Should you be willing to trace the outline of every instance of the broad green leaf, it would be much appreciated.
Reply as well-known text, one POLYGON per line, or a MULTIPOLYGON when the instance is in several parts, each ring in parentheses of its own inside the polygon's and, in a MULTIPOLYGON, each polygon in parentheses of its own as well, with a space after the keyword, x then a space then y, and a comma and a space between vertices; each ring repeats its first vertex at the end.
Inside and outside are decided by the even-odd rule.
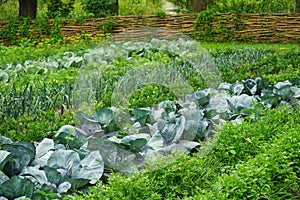
POLYGON ((207 130, 209 126, 209 122, 206 120, 201 120, 198 125, 197 133, 198 132, 196 139, 195 137, 195 141, 197 139, 205 139, 202 137, 206 137, 208 132, 207 131, 207 130))
POLYGON ((94 117, 96 121, 97 121, 103 125, 107 125, 111 122, 112 122, 114 118, 114 114, 112 110, 110 109, 105 108, 101 108, 100 110, 94 113, 94 117))
POLYGON ((44 155, 40 157, 35 159, 36 160, 33 160, 31 164, 34 165, 39 165, 41 167, 47 166, 47 164, 48 160, 53 153, 55 151, 50 151, 48 152, 44 155))
POLYGON ((178 141, 181 137, 184 131, 185 125, 185 121, 186 121, 184 117, 182 116, 180 117, 175 119, 174 122, 169 123, 171 122, 166 123, 164 127, 163 128, 160 133, 163 138, 164 138, 165 142, 166 145, 170 145, 170 144, 178 141))
POLYGON ((249 95, 253 95, 257 93, 257 85, 255 81, 256 80, 250 79, 246 79, 248 80, 243 80, 242 83, 244 86, 244 88, 243 93, 249 95))
MULTIPOLYGON (((0 173, 0 185, 6 181, 9 180, 9 177, 5 175, 1 170, 0 173)), ((1 191, 0 194, 1 196, 1 191)))
POLYGON ((44 166, 44 171, 48 181, 51 183, 56 184, 54 185, 59 185, 61 183, 62 179, 62 175, 55 169, 51 167, 46 166, 45 168, 44 166))
MULTIPOLYGON (((198 127, 198 121, 200 120, 188 120, 185 122, 185 126, 184 131, 180 138, 180 140, 187 140, 192 141, 196 138, 198 127)), ((197 119, 196 117, 195 119, 197 119)))
POLYGON ((33 182, 32 182, 28 179, 19 177, 17 176, 13 176, 11 179, 5 182, 1 185, 0 184, 0 189, 2 192, 2 196, 3 196, 9 199, 14 199, 20 197, 27 196, 25 197, 31 198, 33 194, 35 186, 33 182))
POLYGON ((242 93, 244 89, 244 85, 242 83, 236 82, 237 83, 233 83, 230 88, 231 89, 231 93, 235 95, 239 95, 242 94, 242 93))
POLYGON ((8 161, 8 159, 7 159, 11 153, 7 151, 1 150, 0 151, 0 169, 1 171, 4 166, 8 161))
POLYGON ((295 87, 291 87, 291 91, 294 93, 293 97, 296 98, 300 98, 300 88, 295 87))
POLYGON ((203 90, 199 91, 196 91, 194 94, 197 100, 199 106, 203 106, 209 102, 210 96, 208 92, 208 90, 203 90))
POLYGON ((57 144, 61 144, 65 145, 68 149, 78 149, 84 144, 81 141, 72 135, 69 134, 65 132, 61 132, 54 138, 54 142, 57 144))
MULTIPOLYGON (((88 117, 82 112, 79 112, 75 114, 78 119, 78 123, 77 121, 78 127, 75 129, 79 128, 81 134, 79 136, 81 136, 82 133, 84 137, 82 138, 86 137, 90 136, 96 133, 96 132, 100 132, 102 130, 101 125, 98 121, 94 120, 93 120, 88 117)), ((82 139, 79 137, 77 138, 82 139)))
POLYGON ((275 107, 279 105, 279 100, 280 102, 279 96, 274 94, 270 91, 266 90, 264 90, 263 89, 262 94, 260 97, 261 100, 259 101, 264 105, 266 105, 271 107, 275 107))
POLYGON ((133 134, 135 135, 124 136, 126 137, 122 138, 121 142, 129 147, 130 151, 135 152, 137 152, 146 145, 148 140, 150 137, 150 135, 146 134, 133 134))
POLYGON ((35 66, 31 66, 26 68, 26 73, 29 74, 38 74, 41 69, 40 67, 35 66))
POLYGON ((9 144, 13 143, 12 140, 6 137, 2 136, 0 136, 0 144, 9 144))
POLYGON ((169 153, 180 152, 184 152, 189 153, 196 147, 201 145, 197 142, 189 141, 185 140, 181 140, 179 143, 175 143, 170 145, 171 146, 164 147, 166 148, 159 150, 162 151, 164 153, 169 153))
POLYGON ((39 158, 44 155, 49 152, 49 150, 54 149, 54 141, 51 139, 46 138, 44 139, 40 142, 36 148, 36 156, 34 157, 39 158))
POLYGON ((158 109, 163 109, 168 113, 177 111, 176 110, 176 105, 173 101, 167 100, 168 101, 164 101, 158 104, 158 109))
POLYGON ((6 164, 3 169, 3 172, 9 176, 13 176, 18 174, 22 171, 24 167, 28 166, 30 162, 34 159, 35 155, 34 147, 32 144, 25 142, 16 142, 18 143, 6 144, 2 145, 2 149, 7 151, 11 153, 12 156, 6 164))
POLYGON ((78 169, 80 163, 80 159, 79 154, 72 150, 57 150, 51 155, 48 161, 48 166, 57 169, 61 169, 66 170, 68 174, 71 174, 78 169))
POLYGON ((145 123, 150 123, 151 121, 150 113, 150 109, 146 108, 133 108, 132 112, 133 118, 132 116, 132 121, 137 122, 139 122, 141 126, 145 126, 147 124, 145 123))
POLYGON ((23 176, 31 176, 35 178, 41 185, 48 182, 46 175, 44 171, 39 169, 35 167, 27 166, 29 167, 24 168, 20 175, 23 176))
POLYGON ((269 89, 270 85, 269 87, 269 83, 267 79, 262 79, 264 78, 257 77, 255 80, 255 81, 257 85, 256 90, 258 91, 256 92, 257 94, 261 93, 262 90, 269 89))
POLYGON ((67 178, 63 180, 66 182, 69 182, 71 184, 71 188, 76 189, 82 188, 82 187, 86 186, 89 182, 91 180, 85 179, 80 179, 82 178, 74 179, 67 178))
POLYGON ((114 144, 113 142, 99 138, 92 138, 88 140, 88 149, 91 151, 99 151, 101 155, 106 166, 107 166, 115 170, 126 173, 130 173, 135 172, 137 171, 137 167, 135 161, 135 155, 129 151, 114 144))
POLYGON ((300 85, 300 78, 293 78, 289 81, 294 85, 300 85))
POLYGON ((21 141, 13 143, 16 145, 23 146, 23 147, 28 149, 30 153, 31 162, 35 157, 36 151, 36 150, 35 146, 31 143, 24 141, 21 141))
POLYGON ((290 99, 294 94, 294 92, 290 89, 292 88, 292 84, 288 81, 284 81, 286 82, 280 82, 275 84, 276 91, 274 92, 277 94, 281 97, 281 99, 285 101, 289 101, 290 99))
POLYGON ((257 101, 253 96, 245 95, 247 94, 243 94, 239 96, 234 96, 231 98, 231 102, 236 109, 241 110, 243 108, 247 108, 252 107, 253 103, 253 102, 257 101))
POLYGON ((64 193, 68 192, 68 191, 71 187, 71 183, 67 182, 64 182, 62 183, 58 186, 57 191, 59 193, 64 193))
POLYGON ((57 132, 55 136, 56 138, 61 132, 62 134, 62 132, 74 137, 77 137, 77 133, 75 127, 70 125, 65 125, 61 127, 57 132))
POLYGON ((153 150, 157 150, 164 147, 165 146, 164 143, 165 145, 164 139, 160 133, 158 132, 154 134, 150 139, 147 144, 147 146, 151 147, 153 150))
POLYGON ((104 169, 104 162, 103 162, 101 154, 100 155, 99 151, 92 151, 82 160, 81 160, 79 169, 73 172, 72 177, 73 179, 77 179, 81 178, 82 179, 89 179, 91 184, 95 184, 101 177, 103 173, 104 169))

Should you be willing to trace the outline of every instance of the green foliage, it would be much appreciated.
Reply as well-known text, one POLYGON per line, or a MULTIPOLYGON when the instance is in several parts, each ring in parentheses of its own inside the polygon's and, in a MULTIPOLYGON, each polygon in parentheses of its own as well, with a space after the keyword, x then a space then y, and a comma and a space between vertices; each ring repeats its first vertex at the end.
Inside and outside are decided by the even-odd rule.
POLYGON ((247 13, 295 13, 295 2, 297 1, 281 0, 215 0, 211 3, 209 7, 212 7, 222 13, 232 12, 247 13))
POLYGON ((114 28, 116 24, 116 23, 113 19, 109 18, 107 18, 101 22, 102 27, 102 31, 105 33, 107 33, 111 32, 114 28))
MULTIPOLYGON (((194 31, 193 35, 197 40, 204 41, 228 42, 235 40, 234 35, 235 37, 235 31, 239 31, 242 30, 245 25, 245 24, 244 20, 247 19, 247 16, 243 15, 242 16, 239 12, 233 11, 224 15, 219 15, 218 16, 219 12, 216 8, 212 8, 212 9, 205 10, 197 14, 197 20, 195 24, 194 25, 194 31), (232 23, 233 27, 231 26, 229 27, 225 25, 227 21, 233 21, 232 23), (213 22, 217 22, 218 24, 216 27, 212 26, 213 22), (225 23, 223 22, 226 21, 225 23)), ((244 39, 246 43, 253 40, 250 38, 245 37, 244 39)))
POLYGON ((183 13, 189 12, 187 9, 187 0, 171 0, 168 2, 172 2, 176 7, 177 5, 178 11, 176 12, 183 13))
POLYGON ((93 198, 114 199, 186 199, 241 199, 276 198, 295 198, 299 197, 296 192, 299 188, 299 151, 299 134, 300 111, 298 107, 291 115, 291 110, 284 108, 276 110, 271 110, 263 111, 262 116, 251 122, 243 122, 241 125, 225 124, 219 133, 219 137, 214 148, 207 156, 203 157, 198 155, 190 156, 182 155, 171 157, 149 165, 150 172, 139 174, 134 174, 128 177, 117 174, 113 174, 106 184, 98 183, 97 186, 91 187, 89 193, 80 193, 74 196, 68 196, 64 199, 89 199, 93 198))
POLYGON ((18 119, 14 119, 8 118, 0 120, 0 129, 1 135, 12 139, 17 141, 21 140, 30 141, 30 142, 35 141, 40 141, 44 138, 49 137, 53 137, 57 130, 65 124, 73 124, 73 114, 69 111, 62 115, 58 114, 55 110, 51 110, 44 112, 36 112, 32 115, 28 115, 26 114, 18 117, 18 119))
POLYGON ((25 63, 26 60, 37 60, 43 58, 53 57, 54 60, 56 56, 57 57, 63 57, 64 52, 78 52, 80 56, 81 55, 84 54, 86 48, 87 49, 95 47, 96 45, 91 43, 85 42, 77 42, 79 43, 66 44, 56 45, 52 45, 48 43, 42 44, 38 48, 34 46, 11 46, 7 47, 1 46, 0 49, 0 55, 1 69, 3 69, 2 65, 11 63, 15 64, 15 65, 20 63, 21 64, 25 63))
POLYGON ((230 126, 223 129, 217 144, 211 154, 223 164, 224 173, 220 174, 217 181, 211 184, 211 190, 198 190, 202 194, 193 198, 200 199, 206 196, 208 199, 225 198, 248 199, 272 198, 276 199, 282 198, 286 199, 299 198, 299 193, 296 192, 299 190, 299 147, 299 127, 295 125, 299 122, 299 108, 296 108, 295 114, 291 115, 289 109, 283 108, 282 109, 270 111, 264 114, 264 117, 257 120, 254 124, 248 123, 244 123, 239 126, 230 126))
POLYGON ((162 0, 123 0, 119 1, 119 14, 122 15, 148 15, 150 14, 163 15, 162 8, 163 3, 162 0))
POLYGON ((114 10, 112 6, 116 3, 116 0, 82 0, 83 4, 83 7, 88 14, 92 17, 96 17, 94 18, 101 17, 106 17, 112 15, 117 14, 115 10, 114 10))
POLYGON ((233 82, 237 80, 241 80, 247 78, 253 78, 259 76, 270 79, 273 82, 286 80, 292 78, 296 78, 300 76, 299 68, 300 62, 300 53, 299 48, 298 48, 285 52, 268 56, 260 60, 256 63, 246 63, 241 66, 240 65, 232 66, 231 67, 226 65, 222 66, 219 66, 219 70, 220 70, 223 76, 223 80, 229 82, 233 82))
POLYGON ((44 196, 48 196, 46 193, 52 194, 56 197, 61 197, 60 193, 65 193, 72 188, 77 189, 91 183, 95 183, 99 180, 103 173, 104 165, 101 155, 97 151, 90 152, 82 146, 75 134, 75 130, 65 126, 58 131, 54 140, 46 138, 39 143, 32 144, 24 141, 18 142, 13 142, 7 138, 0 137, 0 142, 1 146, 0 151, 1 158, 0 163, 1 182, 0 183, 0 196, 12 199, 25 196, 32 199, 40 198, 44 196), (66 144, 64 142, 65 140, 72 141, 66 144), (77 141, 77 145, 68 145, 75 144, 77 141))
MULTIPOLYGON (((144 173, 125 176, 114 174, 104 183, 100 182, 88 192, 66 197, 68 199, 80 199, 84 198, 123 199, 197 199, 206 198, 210 199, 227 198, 246 199, 271 198, 275 199, 284 198, 299 198, 299 180, 299 118, 300 110, 296 107, 284 107, 277 110, 264 111, 261 105, 257 105, 253 108, 242 109, 238 106, 230 108, 235 118, 239 115, 248 115, 240 125, 225 124, 219 135, 215 148, 205 157, 197 155, 193 156, 181 155, 167 158, 155 163, 148 163, 144 173)), ((4 115, 0 122, 0 133, 16 140, 39 141, 46 137, 52 137, 63 124, 73 124, 72 114, 66 105, 71 107, 72 85, 80 64, 73 63, 68 69, 62 61, 64 56, 70 58, 64 52, 72 50, 71 46, 64 45, 58 48, 48 48, 38 49, 31 47, 1 47, 0 60, 4 63, 1 67, 12 62, 12 69, 18 64, 25 66, 25 61, 44 58, 55 62, 60 59, 59 69, 51 71, 51 65, 47 68, 50 73, 36 74, 21 72, 16 75, 11 73, 7 82, 1 86, 1 104, 12 110, 20 111, 16 120, 4 115), (36 107, 41 108, 29 113, 36 103, 31 102, 38 102, 36 107), (53 104, 57 94, 62 96, 57 98, 57 104, 53 104), (30 85, 35 92, 30 95, 30 85), (21 113, 23 105, 25 112, 21 113), (67 85, 64 80, 70 81, 67 85), (5 88, 9 91, 6 95, 5 88)), ((253 92, 258 95, 254 88, 261 92, 261 85, 266 86, 261 100, 269 102, 268 98, 275 99, 274 108, 282 100, 293 104, 297 103, 291 97, 299 98, 299 91, 286 82, 271 86, 258 82, 253 85, 251 80, 246 80, 234 83, 238 79, 260 76, 270 79, 272 83, 290 79, 294 85, 299 85, 299 76, 299 49, 286 49, 282 52, 278 47, 266 50, 259 48, 225 49, 222 43, 216 48, 211 50, 211 54, 217 65, 222 72, 226 81, 232 83, 226 93, 239 94, 253 92)), ((194 74, 190 64, 179 57, 165 51, 138 49, 127 54, 126 60, 122 58, 114 59, 103 73, 103 91, 108 93, 112 90, 115 83, 129 70, 147 63, 159 63, 174 65, 184 75, 190 78, 193 74, 194 87, 205 87, 199 82, 199 74, 194 74)), ((154 100, 158 100, 173 95, 164 87, 150 85, 137 91, 132 96, 132 105, 152 105, 154 100), (136 101, 139 97, 143 102, 136 101)), ((117 130, 110 109, 103 109, 96 113, 97 121, 103 129, 105 134, 117 130)), ((145 139, 132 136, 124 139, 115 140, 114 143, 133 152, 137 152, 145 146, 145 139)), ((3 191, 10 197, 8 186, 28 185, 28 191, 23 191, 23 187, 15 187, 15 194, 24 193, 31 197, 31 185, 26 178, 21 184, 14 178, 5 184, 5 189, 0 189, 1 196, 3 191)), ((77 148, 82 144, 67 134, 62 134, 56 142, 62 143, 69 149, 77 148)), ((132 113, 135 120, 142 124, 152 122, 148 111, 135 109, 132 113)), ((73 53, 79 57, 84 55, 86 51, 77 52, 78 49, 91 48, 90 44, 74 45, 73 53)), ((49 198, 56 193, 46 188, 42 188, 34 195, 39 195, 45 198, 49 198)), ((200 102, 207 103, 207 93, 203 92, 197 96, 200 102)), ((247 107, 248 103, 246 98, 238 98, 237 104, 247 107)), ((69 180, 75 187, 86 184, 86 179, 76 183, 69 180)), ((7 180, 7 176, 0 172, 0 183, 7 180)), ((66 191, 69 185, 63 184, 60 191, 66 191)), ((6 159, 6 153, 0 156, 0 163, 6 159)), ((111 99, 107 98, 107 106, 111 99)), ((0 108, 1 114, 5 110, 0 108)), ((38 66, 42 68, 41 61, 38 66)))
POLYGON ((150 84, 146 86, 141 88, 142 89, 136 90, 131 96, 129 100, 130 106, 131 107, 150 107, 163 101, 168 100, 174 100, 177 98, 176 97, 172 91, 171 91, 167 88, 163 86, 157 86, 153 84, 150 84))
MULTIPOLYGON (((213 1, 208 1, 207 8, 208 9, 214 9, 218 12, 223 13, 233 12, 244 13, 295 13, 295 2, 297 1, 281 0, 211 0, 213 1)), ((180 12, 185 12, 183 13, 189 12, 186 7, 188 1, 184 0, 171 0, 172 4, 173 3, 179 8, 180 12)))
POLYGON ((53 19, 57 17, 67 17, 74 8, 74 4, 75 0, 61 1, 63 0, 49 0, 47 7, 47 14, 48 18, 53 19))
POLYGON ((16 0, 11 0, 1 3, 0 4, 0 11, 1 9, 0 16, 0 21, 10 20, 14 20, 17 19, 18 15, 18 1, 16 0))

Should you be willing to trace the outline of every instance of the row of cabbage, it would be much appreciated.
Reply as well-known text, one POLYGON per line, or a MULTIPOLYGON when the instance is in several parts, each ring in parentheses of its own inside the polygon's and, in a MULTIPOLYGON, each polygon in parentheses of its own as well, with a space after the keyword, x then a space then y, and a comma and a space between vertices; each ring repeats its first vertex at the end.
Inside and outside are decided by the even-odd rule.
MULTIPOLYGON (((246 117, 253 118, 258 117, 257 108, 285 106, 291 107, 300 105, 300 79, 295 77, 283 82, 271 83, 262 78, 248 79, 232 83, 223 82, 215 89, 209 88, 205 89, 204 79, 193 65, 194 61, 190 53, 198 49, 199 44, 192 41, 165 41, 153 40, 149 43, 139 42, 115 43, 89 50, 41 59, 37 61, 28 61, 24 63, 2 64, 2 72, 7 74, 4 80, 6 84, 1 90, 6 92, 1 93, 1 110, 3 121, 11 115, 17 119, 20 114, 29 114, 34 115, 36 110, 44 111, 55 108, 60 104, 65 105, 68 110, 72 105, 73 86, 76 73, 70 82, 40 84, 29 82, 21 87, 15 80, 26 79, 30 77, 43 77, 50 74, 55 74, 74 68, 93 66, 102 70, 101 79, 97 84, 97 98, 102 100, 101 108, 92 113, 92 118, 84 113, 76 113, 80 121, 76 126, 66 125, 61 128, 53 139, 45 139, 40 142, 29 143, 24 141, 14 142, 8 138, 0 137, 0 197, 10 199, 25 197, 36 199, 51 198, 57 198, 73 189, 78 189, 95 183, 102 178, 109 176, 114 171, 125 173, 139 172, 144 170, 146 160, 154 161, 159 157, 178 151, 189 152, 196 149, 204 153, 207 149, 201 143, 214 136, 215 128, 227 121, 238 123, 246 117), (132 106, 129 119, 130 127, 121 127, 117 120, 118 108, 110 107, 110 100, 116 84, 126 72, 134 68, 154 65, 168 65, 178 71, 186 78, 196 92, 185 95, 185 101, 170 100, 161 102, 154 108, 149 107, 139 108, 132 106)), ((230 50, 226 53, 211 53, 217 67, 225 67, 230 68, 258 62, 265 57, 272 55, 274 51, 259 50, 253 49, 230 50)), ((202 49, 199 53, 205 53, 206 64, 211 64, 208 52, 202 49)))
MULTIPOLYGON (((25 74, 45 74, 55 72, 59 70, 66 69, 70 67, 74 67, 79 68, 82 66, 85 55, 90 53, 93 49, 88 49, 84 50, 77 51, 71 52, 71 51, 61 54, 57 54, 53 56, 46 57, 42 57, 36 60, 16 61, 8 63, 0 63, 0 81, 3 83, 7 83, 11 79, 22 76, 25 74)), ((248 63, 256 63, 262 58, 275 53, 275 50, 266 50, 262 48, 255 48, 251 47, 249 48, 236 49, 214 50, 210 51, 216 65, 229 67, 238 66, 248 63)), ((137 51, 145 51, 145 55, 140 52, 138 56, 149 56, 146 52, 152 49, 157 49, 157 45, 156 47, 155 44, 145 47, 140 45, 144 43, 134 43, 133 47, 125 47, 128 45, 122 45, 120 51, 125 53, 124 55, 124 59, 129 59, 133 55, 130 49, 131 48, 135 49, 137 51)), ((114 48, 112 44, 105 49, 107 55, 107 59, 111 59, 120 56, 120 53, 117 55, 114 48)))
MULTIPOLYGON (((6 84, 1 89, 0 103, 2 118, 5 116, 15 118, 26 113, 32 114, 39 110, 44 111, 51 109, 58 109, 63 112, 72 106, 72 90, 77 71, 83 65, 87 55, 91 52, 96 52, 92 48, 75 52, 68 52, 48 57, 41 58, 37 60, 28 60, 24 62, 0 63, 0 78, 1 82, 6 84)), ((187 44, 183 41, 176 44, 167 44, 161 45, 160 42, 153 40, 152 43, 125 43, 121 45, 113 45, 98 47, 96 51, 97 52, 102 51, 101 58, 94 57, 94 62, 98 64, 102 61, 106 69, 102 74, 103 80, 100 84, 99 93, 103 95, 101 98, 103 106, 110 106, 111 93, 114 89, 114 83, 118 81, 127 71, 136 67, 151 63, 158 63, 168 65, 174 65, 178 71, 187 78, 194 89, 201 89, 205 88, 203 80, 199 79, 200 74, 191 68, 191 64, 178 56, 182 52, 186 52, 193 48, 193 44, 187 44), (171 52, 166 49, 166 46, 173 46, 178 52, 171 52)), ((274 51, 268 50, 249 48, 244 49, 226 50, 223 52, 211 52, 212 57, 217 66, 225 66, 229 68, 233 66, 239 66, 246 63, 254 63, 267 56, 274 53, 274 51)))
POLYGON ((292 108, 300 104, 300 82, 300 78, 295 78, 290 81, 281 82, 271 85, 267 80, 257 78, 234 83, 221 83, 218 89, 206 89, 186 95, 186 102, 165 101, 158 104, 157 108, 133 108, 130 120, 137 132, 125 136, 115 122, 116 108, 103 108, 93 113, 93 121, 83 114, 79 116, 84 122, 77 126, 64 125, 52 140, 47 138, 40 142, 29 143, 24 141, 14 142, 8 138, 0 137, 0 196, 4 199, 12 199, 22 197, 27 197, 35 199, 42 199, 46 197, 57 198, 72 189, 79 189, 91 184, 95 184, 99 180, 114 171, 125 173, 142 172, 144 164, 148 160, 154 161, 158 158, 180 151, 189 153, 195 148, 204 153, 209 149, 200 141, 206 141, 208 137, 214 137, 214 128, 229 120, 239 124, 244 117, 253 118, 258 117, 257 108, 287 106, 292 108))

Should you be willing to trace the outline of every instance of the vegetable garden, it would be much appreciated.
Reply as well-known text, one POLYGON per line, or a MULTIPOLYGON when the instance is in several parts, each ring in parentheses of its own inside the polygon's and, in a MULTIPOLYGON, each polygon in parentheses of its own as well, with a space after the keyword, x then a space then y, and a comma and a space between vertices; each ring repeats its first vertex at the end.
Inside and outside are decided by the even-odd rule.
POLYGON ((300 49, 298 44, 275 44, 201 43, 185 38, 170 40, 152 39, 148 41, 132 42, 119 42, 103 38, 106 42, 99 44, 91 42, 80 42, 71 44, 53 45, 43 45, 39 48, 24 46, 0 47, 0 199, 30 198, 35 199, 250 199, 299 199, 300 195, 300 108, 300 49))

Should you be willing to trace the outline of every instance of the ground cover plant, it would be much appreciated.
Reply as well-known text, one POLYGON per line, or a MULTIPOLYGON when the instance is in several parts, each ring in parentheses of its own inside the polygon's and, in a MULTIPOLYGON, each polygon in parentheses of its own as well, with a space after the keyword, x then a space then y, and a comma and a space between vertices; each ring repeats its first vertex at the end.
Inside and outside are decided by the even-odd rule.
POLYGON ((148 123, 152 131, 142 137, 136 135, 126 136, 121 131, 119 136, 110 134, 118 129, 113 119, 113 110, 109 101, 114 85, 126 72, 147 63, 160 62, 167 65, 177 64, 189 69, 190 64, 167 51, 157 51, 152 48, 144 48, 126 51, 126 58, 117 58, 109 62, 105 84, 107 88, 100 93, 108 96, 97 107, 95 129, 99 136, 107 138, 86 146, 82 146, 85 141, 82 136, 91 134, 85 128, 74 126, 72 115, 72 88, 76 74, 87 54, 100 49, 70 49, 49 55, 46 50, 44 58, 31 57, 26 60, 26 54, 16 60, 5 58, 1 65, 7 76, 3 76, 1 88, 1 135, 10 137, 12 141, 2 137, 1 146, 2 159, 0 164, 3 178, 0 191, 1 195, 11 198, 23 196, 41 198, 55 198, 66 192, 73 192, 79 188, 93 184, 100 179, 97 186, 90 188, 90 192, 65 197, 71 199, 91 198, 116 199, 144 199, 207 198, 211 199, 240 198, 299 198, 299 147, 296 135, 299 130, 298 125, 299 105, 299 48, 291 45, 284 49, 280 46, 273 48, 228 48, 221 50, 218 46, 209 50, 223 77, 224 83, 219 86, 229 107, 221 118, 235 123, 226 123, 219 133, 219 139, 212 150, 208 152, 201 150, 202 144, 201 140, 207 136, 214 112, 210 109, 210 96, 214 90, 207 90, 203 81, 197 79, 198 75, 188 81, 198 92, 189 95, 190 101, 180 103, 175 101, 171 91, 163 87, 148 85, 131 97, 132 120, 144 125, 148 123), (98 155, 99 142, 104 142, 110 147, 115 147, 131 156, 142 153, 147 149, 153 151, 169 151, 179 148, 191 152, 191 147, 185 140, 198 147, 198 153, 192 152, 193 156, 180 154, 155 163, 144 163, 142 167, 136 166, 145 173, 123 176, 129 169, 118 166, 103 151, 98 155), (82 175, 82 171, 92 166, 86 165, 87 159, 97 155, 98 176, 82 175), (9 191, 8 187, 20 184, 28 184, 28 190, 9 191), (197 131, 187 139, 188 125, 199 125, 197 131), (68 156, 76 164, 68 166, 68 163, 54 163, 68 156), (160 103, 158 109, 138 108, 146 104, 160 103), (147 101, 152 94, 155 99, 157 94, 166 96, 166 99, 157 99, 157 102, 147 101), (56 170, 57 180, 50 180, 47 174, 56 170), (199 121, 193 121, 190 115, 194 113, 202 116, 199 121), (159 130, 158 122, 167 124, 168 130, 159 130), (252 169, 255 169, 262 179, 253 178, 252 169), (140 95, 146 95, 143 103, 139 104, 140 95), (120 171, 124 174, 113 173, 109 175, 113 171, 120 171), (238 191, 231 189, 241 185, 238 191), (162 113, 154 118, 153 113, 162 113), (264 110, 267 108, 278 108, 275 110, 264 110), (193 100, 199 107, 193 107, 193 100), (248 196, 240 196, 243 191, 248 196), (29 142, 17 142, 25 139, 29 142), (272 185, 271 189, 267 189, 267 185, 272 185), (44 144, 51 144, 45 149, 44 144), (16 68, 20 74, 16 76, 16 68), (270 79, 268 81, 258 76, 270 79), (24 152, 29 155, 23 157, 24 152))

